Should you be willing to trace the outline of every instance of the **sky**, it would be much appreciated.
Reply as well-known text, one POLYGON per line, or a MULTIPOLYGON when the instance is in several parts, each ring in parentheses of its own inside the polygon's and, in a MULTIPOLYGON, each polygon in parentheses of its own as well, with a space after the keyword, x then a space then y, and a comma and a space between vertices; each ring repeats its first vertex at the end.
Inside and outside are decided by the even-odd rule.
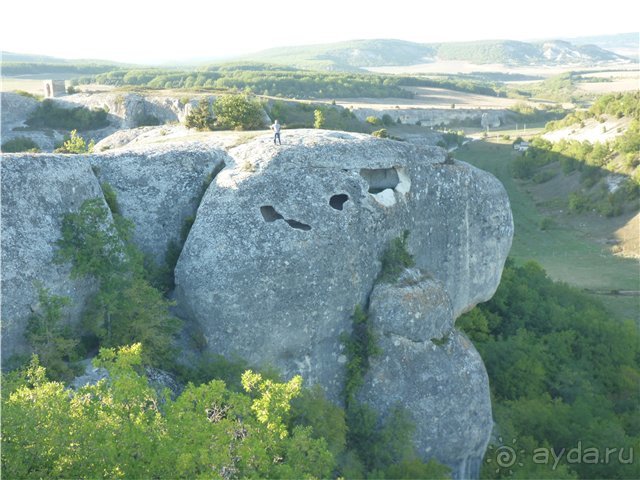
POLYGON ((235 0, 103 0, 99 2, 88 0, 35 1, 31 0, 4 0, 1 7, 0 50, 56 56, 66 58, 93 58, 135 63, 151 63, 230 57, 278 46, 304 45, 356 39, 391 38, 425 43, 490 39, 526 40, 633 32, 639 30, 639 9, 632 0, 609 0, 602 2, 567 0, 506 1, 502 0, 384 0, 265 0, 257 1, 235 0))

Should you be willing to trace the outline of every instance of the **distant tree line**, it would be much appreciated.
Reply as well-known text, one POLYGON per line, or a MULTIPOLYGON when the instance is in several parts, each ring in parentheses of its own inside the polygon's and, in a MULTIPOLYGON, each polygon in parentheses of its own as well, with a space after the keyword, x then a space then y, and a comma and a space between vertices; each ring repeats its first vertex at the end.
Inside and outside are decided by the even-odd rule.
POLYGON ((435 87, 495 96, 499 94, 496 86, 487 82, 451 77, 439 79, 357 73, 343 73, 297 70, 265 64, 234 64, 225 66, 213 66, 195 71, 185 71, 170 69, 118 69, 79 79, 75 82, 82 84, 95 83, 118 86, 132 86, 156 89, 171 88, 216 90, 232 90, 263 95, 291 98, 332 98, 365 97, 382 98, 386 97, 413 98, 413 93, 403 87, 435 87))

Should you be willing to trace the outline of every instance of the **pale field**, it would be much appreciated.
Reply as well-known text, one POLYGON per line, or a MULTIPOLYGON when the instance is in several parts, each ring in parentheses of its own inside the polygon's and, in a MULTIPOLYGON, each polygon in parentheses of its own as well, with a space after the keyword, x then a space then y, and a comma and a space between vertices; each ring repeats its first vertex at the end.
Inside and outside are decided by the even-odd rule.
MULTIPOLYGON (((44 74, 42 75, 30 75, 29 78, 25 77, 8 77, 4 76, 0 77, 0 91, 5 92, 9 92, 19 90, 38 95, 44 95, 44 80, 55 79, 67 79, 68 75, 44 74)), ((116 88, 112 86, 100 85, 83 85, 75 87, 80 91, 92 92, 103 91, 109 91, 116 88)), ((66 84, 68 87, 69 83, 67 80, 66 84)))
POLYGON ((582 75, 585 77, 604 78, 611 80, 607 82, 590 83, 592 82, 577 83, 578 90, 591 93, 602 94, 612 92, 625 92, 629 91, 640 90, 640 71, 636 66, 636 70, 625 70, 606 72, 596 72, 582 75))
POLYGON ((542 65, 522 66, 512 66, 501 64, 475 64, 464 61, 439 61, 435 62, 406 66, 397 66, 375 67, 367 69, 373 72, 395 74, 467 74, 475 72, 498 72, 546 77, 552 76, 571 71, 591 71, 595 72, 614 68, 620 71, 632 70, 637 72, 638 68, 638 63, 622 64, 617 63, 609 64, 602 64, 596 67, 585 67, 577 65, 547 66, 542 65))
MULTIPOLYGON (((415 94, 414 99, 396 98, 356 98, 336 99, 336 104, 346 107, 361 108, 368 108, 378 110, 397 109, 413 109, 417 108, 434 109, 451 109, 451 105, 455 103, 455 108, 468 109, 506 109, 518 103, 522 103, 522 100, 494 97, 465 92, 459 92, 440 88, 420 87, 407 88, 415 94)), ((333 101, 326 99, 327 103, 333 101)))

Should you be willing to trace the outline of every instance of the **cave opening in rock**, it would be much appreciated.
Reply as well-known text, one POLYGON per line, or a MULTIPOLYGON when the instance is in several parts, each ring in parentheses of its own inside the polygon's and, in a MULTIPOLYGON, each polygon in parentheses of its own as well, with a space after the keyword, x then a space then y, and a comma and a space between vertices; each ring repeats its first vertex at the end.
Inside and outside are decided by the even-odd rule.
POLYGON ((271 223, 277 220, 283 220, 292 228, 305 231, 309 231, 313 228, 309 225, 292 219, 285 219, 281 214, 277 212, 273 206, 266 205, 268 206, 261 206, 260 211, 265 222, 271 223))
POLYGON ((284 218, 271 206, 261 206, 260 209, 261 215, 262 213, 263 219, 267 222, 271 222, 284 218))
POLYGON ((330 206, 336 210, 343 210, 343 207, 345 203, 349 200, 349 196, 346 194, 336 194, 331 197, 329 201, 330 206))
POLYGON ((372 194, 379 193, 387 189, 394 189, 399 185, 400 181, 396 168, 382 168, 380 169, 361 169, 360 174, 367 182, 369 186, 368 192, 372 194))

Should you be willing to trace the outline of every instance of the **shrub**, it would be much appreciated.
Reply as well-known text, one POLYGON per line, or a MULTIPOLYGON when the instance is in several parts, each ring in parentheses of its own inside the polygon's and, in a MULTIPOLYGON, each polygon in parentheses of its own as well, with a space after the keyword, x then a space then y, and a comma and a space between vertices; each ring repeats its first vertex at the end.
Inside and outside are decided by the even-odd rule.
POLYGON ((405 230, 402 235, 392 240, 389 246, 384 252, 381 260, 382 266, 381 271, 378 277, 378 281, 382 282, 391 283, 396 281, 404 269, 413 266, 415 262, 412 255, 407 251, 409 231, 405 230))
POLYGON ((239 129, 246 130, 262 128, 264 126, 263 119, 263 109, 259 102, 252 100, 246 95, 222 95, 216 99, 213 105, 213 109, 216 119, 216 125, 221 128, 226 129, 239 129))
POLYGON ((386 114, 386 113, 382 115, 381 120, 383 125, 387 127, 392 126, 394 122, 393 121, 392 117, 388 114, 386 114))
POLYGON ((31 139, 27 137, 21 136, 4 142, 0 148, 2 152, 7 153, 25 152, 29 152, 36 153, 41 151, 37 143, 31 139))
POLYGON ((83 137, 79 136, 76 130, 72 130, 69 137, 64 141, 62 145, 54 150, 54 152, 59 153, 77 154, 88 153, 92 153, 94 146, 93 139, 87 144, 83 137))
POLYGON ((389 135, 387 130, 383 128, 384 129, 377 130, 373 132, 372 133, 373 136, 380 138, 389 138, 389 135))
POLYGON ((321 129, 325 127, 326 121, 324 113, 320 109, 316 109, 314 112, 314 128, 319 129, 321 129))
POLYGON ((201 131, 208 130, 213 130, 214 126, 214 120, 211 107, 208 99, 202 99, 197 106, 190 111, 185 120, 185 126, 188 128, 194 128, 201 131))
POLYGON ((369 124, 371 125, 378 126, 383 124, 383 122, 380 118, 373 116, 368 116, 365 121, 369 124))
POLYGON ((78 131, 92 130, 108 126, 107 113, 105 109, 98 109, 90 110, 83 107, 79 107, 68 109, 57 106, 51 99, 45 99, 26 121, 27 125, 34 127, 44 127, 48 128, 69 130, 74 129, 78 131))

